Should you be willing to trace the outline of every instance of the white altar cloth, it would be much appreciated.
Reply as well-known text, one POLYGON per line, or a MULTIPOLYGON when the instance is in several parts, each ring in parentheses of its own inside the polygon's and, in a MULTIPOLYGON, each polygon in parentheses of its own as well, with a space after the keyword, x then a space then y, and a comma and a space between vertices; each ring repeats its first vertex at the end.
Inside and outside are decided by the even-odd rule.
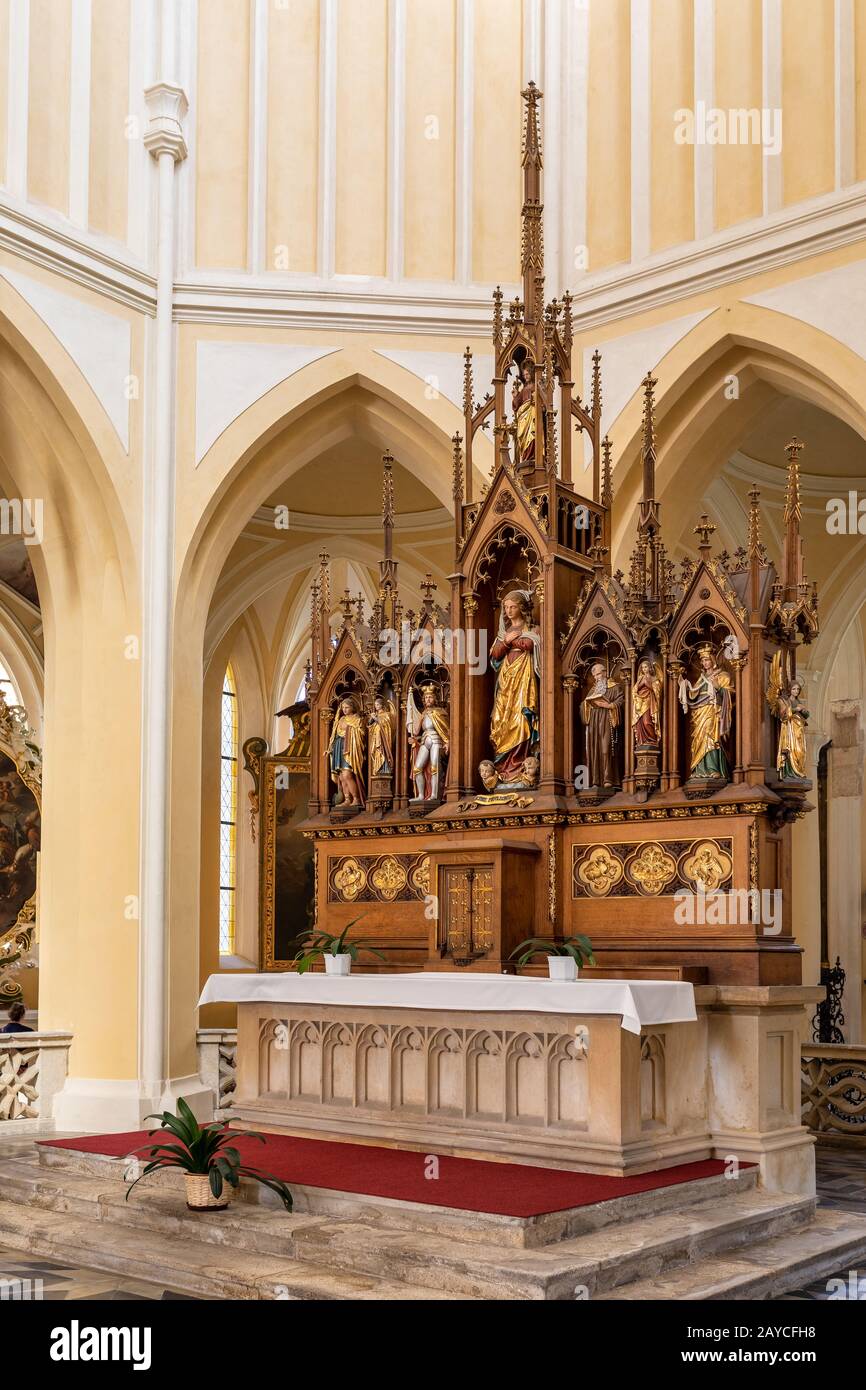
POLYGON ((211 974, 203 990, 198 1004, 258 1002, 439 1010, 541 1012, 622 1016, 622 1029, 639 1034, 643 1026, 696 1021, 693 985, 675 981, 581 980, 562 982, 541 978, 490 973, 425 972, 329 976, 321 972, 286 972, 211 974))

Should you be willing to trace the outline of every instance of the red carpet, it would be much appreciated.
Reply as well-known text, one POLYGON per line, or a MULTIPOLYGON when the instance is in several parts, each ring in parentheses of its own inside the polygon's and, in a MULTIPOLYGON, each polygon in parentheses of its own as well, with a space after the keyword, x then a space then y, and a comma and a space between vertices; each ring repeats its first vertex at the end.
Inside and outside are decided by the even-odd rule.
MULTIPOLYGON (((265 1144, 243 1140, 239 1133, 237 1146, 246 1163, 287 1182, 337 1191, 513 1217, 529 1217, 582 1206, 717 1175, 726 1167, 721 1160, 708 1160, 625 1178, 615 1178, 514 1164, 438 1156, 438 1179, 425 1177, 426 1154, 383 1147, 268 1134, 265 1144)), ((150 1139, 145 1131, 41 1142, 46 1146, 116 1157, 134 1154, 163 1136, 150 1139)))

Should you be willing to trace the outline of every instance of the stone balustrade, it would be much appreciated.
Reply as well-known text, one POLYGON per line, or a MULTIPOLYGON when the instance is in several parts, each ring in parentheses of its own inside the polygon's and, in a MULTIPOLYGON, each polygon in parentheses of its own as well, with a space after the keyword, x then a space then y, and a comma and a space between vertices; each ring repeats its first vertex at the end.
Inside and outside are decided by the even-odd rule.
POLYGON ((47 1132, 54 1128, 54 1100, 67 1078, 69 1050, 73 1034, 66 1032, 31 1032, 12 1034, 0 1034, 0 1134, 32 1130, 47 1132))
POLYGON ((801 1050, 802 1114, 803 1124, 815 1134, 819 1143, 866 1147, 866 1044, 838 1045, 814 1043, 803 1046, 801 1050))
POLYGON ((216 1120, 226 1118, 231 1111, 234 1103, 237 1038, 237 1030, 233 1028, 200 1028, 197 1033, 199 1074, 203 1084, 212 1090, 214 1097, 214 1112, 216 1120))

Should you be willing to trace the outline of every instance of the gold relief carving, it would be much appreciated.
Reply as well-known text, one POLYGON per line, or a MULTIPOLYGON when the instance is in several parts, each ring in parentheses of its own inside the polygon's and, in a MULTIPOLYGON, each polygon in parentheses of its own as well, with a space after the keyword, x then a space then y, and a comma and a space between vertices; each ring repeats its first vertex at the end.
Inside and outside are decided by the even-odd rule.
POLYGON ((749 867, 750 889, 755 891, 759 889, 758 822, 756 818, 750 823, 749 834, 750 838, 749 859, 749 867))
POLYGON ((684 877, 699 889, 707 893, 716 892, 732 871, 733 863, 732 858, 713 841, 703 841, 698 844, 694 850, 682 863, 682 872, 684 877))
POLYGON ((404 887, 407 881, 406 869, 392 856, 387 856, 371 875, 371 882, 386 901, 393 901, 404 887))
POLYGON ((552 830, 548 836, 548 919, 551 924, 556 924, 556 874, 557 870, 556 855, 556 839, 555 834, 552 830))
POLYGON ((493 873, 488 869, 476 869, 472 882, 472 944, 474 953, 487 953, 494 945, 493 919, 493 873))
POLYGON ((423 855, 410 873, 410 882, 423 898, 430 893, 430 861, 428 855, 423 855))
POLYGON ((660 894, 677 873, 676 861, 659 843, 648 843, 631 859, 626 870, 629 878, 647 895, 656 896, 660 894))
MULTIPOLYGON (((471 799, 458 803, 458 811, 463 812, 490 806, 503 806, 523 809, 533 804, 533 798, 529 796, 522 796, 516 792, 504 793, 480 794, 471 799)), ((490 820, 489 824, 494 825, 498 823, 490 820)))
POLYGON ((363 890, 367 881, 367 874, 355 858, 348 858, 343 860, 334 875, 334 885, 341 899, 345 901, 354 901, 363 890))
POLYGON ((623 877, 623 867, 621 861, 605 846, 595 846, 577 869, 577 878, 594 897, 606 897, 623 877))

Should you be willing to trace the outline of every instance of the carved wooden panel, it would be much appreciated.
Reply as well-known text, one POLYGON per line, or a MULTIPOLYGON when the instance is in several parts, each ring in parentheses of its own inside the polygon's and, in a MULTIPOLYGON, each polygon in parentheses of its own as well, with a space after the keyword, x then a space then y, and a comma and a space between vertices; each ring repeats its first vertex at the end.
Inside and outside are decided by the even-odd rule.
POLYGON ((628 841, 589 845, 574 845, 572 853, 572 897, 592 899, 672 895, 679 892, 696 892, 701 882, 706 893, 727 892, 733 884, 733 840, 725 836, 701 839, 628 841))

